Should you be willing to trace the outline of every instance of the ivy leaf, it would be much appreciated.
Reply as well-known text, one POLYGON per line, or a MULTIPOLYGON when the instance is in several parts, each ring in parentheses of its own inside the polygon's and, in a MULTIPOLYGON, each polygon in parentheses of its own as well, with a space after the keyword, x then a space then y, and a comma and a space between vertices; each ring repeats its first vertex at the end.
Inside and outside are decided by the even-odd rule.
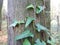
POLYGON ((33 45, 45 45, 47 44, 43 41, 40 41, 38 38, 35 42, 37 43, 33 45))
POLYGON ((36 9, 36 14, 38 14, 42 12, 45 8, 44 6, 37 6, 36 9))
POLYGON ((31 4, 27 6, 26 9, 34 9, 34 6, 31 4))
POLYGON ((16 21, 16 20, 8 27, 15 27, 15 26, 20 24, 25 23, 24 20, 20 21, 16 21))
POLYGON ((27 21, 26 22, 25 27, 29 26, 30 23, 35 20, 35 18, 29 17, 27 17, 27 21))
POLYGON ((15 27, 17 25, 18 21, 14 21, 9 27, 15 27))
POLYGON ((27 39, 25 39, 23 43, 23 45, 31 45, 30 41, 27 39))
POLYGON ((39 33, 41 30, 48 31, 48 29, 40 24, 38 22, 36 25, 36 29, 39 33))
POLYGON ((36 25, 36 29, 38 32, 42 31, 42 30, 46 32, 47 35, 50 35, 49 30, 45 27, 42 25, 38 23, 36 25))
POLYGON ((22 21, 18 21, 18 24, 22 24, 25 23, 24 20, 20 20, 22 21))
POLYGON ((55 45, 55 39, 53 39, 52 36, 50 41, 48 38, 47 43, 48 43, 52 45, 55 45))
POLYGON ((15 37, 15 40, 19 40, 24 38, 31 37, 32 37, 33 39, 34 35, 31 31, 30 33, 30 30, 24 30, 26 31, 22 32, 23 33, 15 37))

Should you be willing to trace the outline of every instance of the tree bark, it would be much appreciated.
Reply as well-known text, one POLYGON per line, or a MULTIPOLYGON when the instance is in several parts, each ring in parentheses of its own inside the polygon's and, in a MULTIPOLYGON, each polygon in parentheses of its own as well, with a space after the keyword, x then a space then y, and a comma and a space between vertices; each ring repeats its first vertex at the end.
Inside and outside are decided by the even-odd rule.
POLYGON ((13 22, 14 16, 14 11, 13 4, 13 0, 8 0, 8 11, 7 18, 7 22, 8 28, 7 26, 8 32, 8 45, 15 45, 14 40, 14 32, 12 27, 9 27, 9 25, 13 22))
POLYGON ((2 20, 1 10, 2 8, 3 0, 0 0, 0 30, 1 32, 1 28, 2 20))

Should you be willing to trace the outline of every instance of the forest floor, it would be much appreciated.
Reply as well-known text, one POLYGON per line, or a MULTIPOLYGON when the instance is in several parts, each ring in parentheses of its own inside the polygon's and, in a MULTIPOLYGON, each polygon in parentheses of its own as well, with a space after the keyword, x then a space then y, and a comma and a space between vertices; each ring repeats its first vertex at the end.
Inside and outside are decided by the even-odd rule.
POLYGON ((7 32, 7 25, 6 21, 3 21, 2 24, 2 30, 0 32, 0 45, 7 45, 7 41, 8 37, 7 32))
POLYGON ((7 45, 7 35, 3 35, 1 36, 0 37, 0 45, 7 45))

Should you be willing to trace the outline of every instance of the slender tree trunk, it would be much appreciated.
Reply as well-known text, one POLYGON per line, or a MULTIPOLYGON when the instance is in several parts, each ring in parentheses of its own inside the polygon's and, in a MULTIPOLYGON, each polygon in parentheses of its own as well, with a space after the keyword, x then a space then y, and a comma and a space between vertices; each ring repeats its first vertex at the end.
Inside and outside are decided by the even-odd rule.
POLYGON ((8 28, 7 26, 8 30, 8 45, 15 45, 14 42, 14 32, 12 27, 9 27, 9 26, 12 22, 14 18, 14 11, 13 4, 13 0, 8 0, 8 11, 7 18, 8 28))
POLYGON ((2 18, 1 12, 3 1, 4 0, 0 0, 0 30, 1 30, 2 18))

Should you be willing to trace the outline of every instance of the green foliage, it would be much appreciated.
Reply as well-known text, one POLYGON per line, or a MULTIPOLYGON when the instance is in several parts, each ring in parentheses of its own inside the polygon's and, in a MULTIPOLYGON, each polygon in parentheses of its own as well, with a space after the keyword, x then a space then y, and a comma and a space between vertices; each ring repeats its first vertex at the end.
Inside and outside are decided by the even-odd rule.
POLYGON ((29 37, 34 37, 34 35, 31 31, 30 33, 30 30, 24 30, 26 31, 22 32, 23 33, 15 37, 15 40, 18 40, 29 37))
POLYGON ((24 20, 20 21, 16 21, 16 20, 8 27, 16 27, 17 25, 25 23, 24 20))
POLYGON ((39 33, 41 30, 48 31, 48 29, 40 24, 38 22, 36 25, 36 29, 39 33))
POLYGON ((26 9, 34 9, 34 6, 31 4, 27 6, 26 9))
POLYGON ((36 30, 39 32, 43 30, 45 33, 46 31, 46 34, 50 36, 49 30, 45 27, 39 23, 38 23, 34 26, 36 26, 36 30))
POLYGON ((28 17, 27 16, 27 20, 25 26, 26 27, 28 27, 30 23, 34 21, 35 19, 36 18, 28 17))
MULTIPOLYGON (((23 45, 31 45, 30 41, 27 39, 25 38, 32 37, 33 39, 34 35, 31 31, 27 29, 28 30, 26 30, 19 35, 18 34, 15 38, 15 40, 25 39, 23 43, 23 45)), ((39 23, 36 23, 35 27, 36 25, 36 30, 39 32, 43 30, 44 31, 49 34, 49 35, 50 37, 50 33, 48 31, 48 29, 39 23)), ((27 20, 26 21, 25 28, 26 28, 36 19, 32 17, 28 17, 26 18, 27 20)), ((25 23, 22 19, 22 21, 16 21, 16 20, 9 26, 12 27, 16 27, 18 25, 25 23)), ((45 8, 44 6, 36 6, 36 8, 35 13, 38 14, 42 12, 45 8)), ((46 45, 46 42, 45 42, 41 40, 38 39, 36 40, 34 45, 46 45)), ((55 40, 52 38, 51 40, 47 40, 47 44, 48 43, 52 45, 55 45, 55 41, 54 43, 55 40)), ((27 6, 26 9, 34 9, 34 5, 31 4, 27 6)))
MULTIPOLYGON (((41 12, 46 8, 43 6, 36 6, 36 12, 35 10, 36 14, 42 13, 41 12)), ((34 5, 31 4, 27 6, 26 9, 34 9, 34 5)))
POLYGON ((38 38, 35 42, 37 43, 33 45, 45 45, 47 44, 43 41, 40 41, 38 38))
POLYGON ((31 45, 30 41, 27 39, 25 39, 23 43, 23 45, 31 45))
POLYGON ((44 6, 37 6, 36 9, 36 14, 38 14, 42 12, 45 8, 44 6))
POLYGON ((22 24, 25 23, 24 20, 20 20, 22 21, 18 21, 18 24, 22 24))
POLYGON ((15 27, 17 25, 18 21, 14 21, 9 27, 15 27))
POLYGON ((48 43, 52 45, 56 45, 55 42, 56 40, 51 37, 51 40, 48 39, 47 42, 48 43))

